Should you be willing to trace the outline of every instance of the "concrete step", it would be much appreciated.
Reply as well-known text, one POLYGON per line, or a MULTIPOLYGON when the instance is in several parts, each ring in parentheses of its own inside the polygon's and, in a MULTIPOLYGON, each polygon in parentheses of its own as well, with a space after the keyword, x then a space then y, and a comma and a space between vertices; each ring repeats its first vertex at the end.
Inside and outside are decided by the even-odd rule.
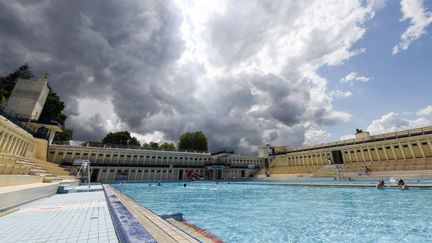
POLYGON ((49 176, 45 176, 43 180, 44 183, 49 183, 63 181, 63 179, 59 177, 55 176, 51 176, 53 175, 49 176))

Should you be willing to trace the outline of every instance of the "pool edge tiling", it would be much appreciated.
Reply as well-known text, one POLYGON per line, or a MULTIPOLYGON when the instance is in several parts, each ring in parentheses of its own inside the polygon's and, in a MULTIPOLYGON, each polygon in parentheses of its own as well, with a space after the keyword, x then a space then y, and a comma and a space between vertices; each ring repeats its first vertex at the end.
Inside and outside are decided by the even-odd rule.
POLYGON ((114 194, 110 187, 104 186, 104 190, 107 202, 114 225, 118 236, 121 242, 135 242, 156 243, 157 241, 150 235, 148 231, 143 228, 143 227, 126 208, 114 194))
POLYGON ((196 243, 201 241, 183 231, 162 218, 155 214, 150 210, 141 205, 134 200, 123 193, 117 190, 110 185, 104 185, 104 187, 112 191, 113 193, 124 206, 144 228, 145 230, 149 232, 152 237, 158 242, 170 243, 171 242, 180 242, 184 243, 187 242, 196 243))

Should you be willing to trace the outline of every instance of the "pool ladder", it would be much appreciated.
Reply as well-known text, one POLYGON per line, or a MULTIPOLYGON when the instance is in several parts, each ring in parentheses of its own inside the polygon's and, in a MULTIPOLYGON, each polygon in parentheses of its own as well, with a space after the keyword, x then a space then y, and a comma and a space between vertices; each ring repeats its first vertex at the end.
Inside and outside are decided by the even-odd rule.
POLYGON ((342 165, 336 165, 336 178, 337 176, 338 180, 342 180, 343 178, 343 170, 342 165))

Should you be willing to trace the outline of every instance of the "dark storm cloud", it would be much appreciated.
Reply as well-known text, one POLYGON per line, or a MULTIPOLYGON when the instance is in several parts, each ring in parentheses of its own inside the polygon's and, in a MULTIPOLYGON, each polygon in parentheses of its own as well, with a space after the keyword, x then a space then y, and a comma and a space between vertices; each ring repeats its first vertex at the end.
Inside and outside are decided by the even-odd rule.
POLYGON ((261 1, 257 3, 246 1, 234 1, 229 3, 225 11, 210 13, 204 27, 192 26, 188 37, 183 35, 184 10, 171 1, 63 0, 27 1, 12 1, 0 0, 0 73, 5 74, 26 62, 39 74, 46 72, 50 73, 50 84, 66 103, 69 117, 67 125, 75 129, 75 140, 90 140, 102 138, 104 134, 115 129, 125 129, 143 135, 161 132, 167 140, 177 141, 179 136, 186 131, 202 130, 208 137, 210 148, 233 147, 246 153, 255 151, 256 146, 269 143, 301 145, 305 140, 305 132, 315 125, 333 125, 346 120, 346 114, 334 112, 324 84, 320 85, 314 72, 317 66, 328 64, 325 57, 337 54, 332 60, 345 60, 351 43, 361 37, 351 27, 362 21, 364 13, 360 11, 353 20, 344 22, 331 18, 339 12, 325 16, 335 22, 323 27, 320 19, 312 20, 316 13, 325 12, 319 1, 261 1), (344 33, 355 36, 344 40, 344 33), (335 25, 339 31, 329 32, 335 25), (191 41, 198 45, 191 47, 191 41), (307 16, 299 21, 302 14, 307 16))
MULTIPOLYGON (((158 84, 166 82, 164 78, 177 58, 182 53, 183 43, 179 35, 179 26, 181 17, 177 8, 168 1, 88 1, 28 1, 0 2, 1 22, 0 30, 1 40, 1 72, 6 73, 27 61, 32 67, 35 73, 50 72, 50 83, 67 103, 67 110, 70 115, 79 115, 77 105, 79 100, 87 97, 113 101, 115 111, 131 128, 140 127, 141 119, 150 116, 160 109, 160 102, 157 96, 158 84)), ((87 129, 88 124, 71 124, 74 128, 87 130, 87 136, 82 136, 77 132, 77 140, 100 135, 98 129, 87 129)))

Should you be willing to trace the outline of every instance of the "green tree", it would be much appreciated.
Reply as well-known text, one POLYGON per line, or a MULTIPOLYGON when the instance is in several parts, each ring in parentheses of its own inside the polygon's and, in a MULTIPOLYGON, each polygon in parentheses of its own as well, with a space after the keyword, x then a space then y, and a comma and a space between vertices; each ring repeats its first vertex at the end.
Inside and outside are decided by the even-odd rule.
POLYGON ((179 150, 187 150, 202 151, 206 151, 207 153, 208 147, 207 142, 207 138, 202 131, 197 131, 193 132, 187 132, 182 135, 179 142, 178 147, 179 150))
POLYGON ((104 144, 100 141, 88 141, 81 144, 83 146, 98 147, 103 147, 104 144))
POLYGON ((172 151, 176 150, 175 145, 172 143, 168 143, 166 142, 162 144, 159 147, 159 149, 167 151, 172 151))
POLYGON ((151 142, 149 143, 150 149, 154 150, 158 150, 159 148, 159 144, 155 142, 151 142))
POLYGON ((130 133, 127 131, 118 131, 120 132, 111 133, 107 134, 103 139, 102 142, 103 144, 120 145, 127 145, 140 146, 140 144, 136 137, 131 137, 130 133))
POLYGON ((145 143, 141 146, 145 149, 150 150, 158 150, 159 148, 159 144, 155 142, 150 142, 149 143, 145 143))
POLYGON ((0 77, 0 100, 2 103, 7 101, 16 83, 19 78, 26 79, 31 79, 33 76, 31 69, 31 68, 26 62, 25 64, 21 66, 13 72, 8 75, 4 77, 0 77))
MULTIPOLYGON (((65 107, 64 102, 61 101, 59 96, 54 92, 50 86, 48 86, 49 92, 39 120, 44 122, 51 121, 55 121, 64 126, 67 116, 62 113, 65 107)), ((15 85, 19 78, 26 79, 32 79, 34 76, 29 65, 26 63, 21 66, 12 73, 5 77, 0 77, 0 103, 6 103, 15 85)), ((60 141, 67 141, 72 140, 73 130, 65 128, 63 133, 57 133, 54 139, 60 141)))
POLYGON ((54 92, 50 86, 48 86, 49 90, 49 93, 47 97, 46 101, 39 119, 41 121, 55 121, 64 126, 67 116, 64 114, 62 112, 65 107, 64 102, 61 101, 59 96, 54 92))
POLYGON ((64 131, 59 133, 56 133, 54 139, 54 141, 58 141, 65 142, 72 140, 73 136, 73 129, 65 128, 64 127, 64 131))

